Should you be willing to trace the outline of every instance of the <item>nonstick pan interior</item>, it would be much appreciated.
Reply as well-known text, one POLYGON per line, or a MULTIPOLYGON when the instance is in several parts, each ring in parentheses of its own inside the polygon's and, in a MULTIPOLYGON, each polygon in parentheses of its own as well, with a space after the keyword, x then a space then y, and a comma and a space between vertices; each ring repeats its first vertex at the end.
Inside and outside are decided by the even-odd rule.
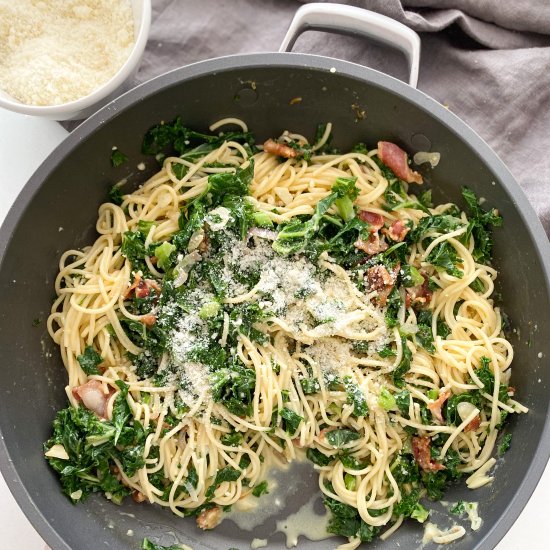
MULTIPOLYGON (((548 398, 550 375, 545 367, 550 353, 550 307, 548 279, 549 244, 537 218, 508 171, 478 136, 436 102, 393 78, 346 62, 297 54, 258 54, 207 61, 162 76, 121 97, 77 128, 44 163, 23 190, 0 232, 0 351, 0 429, 0 457, 5 477, 22 508, 53 550, 95 548, 138 549, 144 535, 164 544, 187 543, 195 550, 207 549, 248 548, 253 537, 264 538, 274 530, 275 517, 253 533, 241 531, 227 520, 215 531, 204 533, 196 529, 194 519, 180 519, 161 507, 134 504, 130 499, 118 507, 97 495, 74 507, 61 492, 58 480, 43 458, 42 444, 49 436, 54 413, 66 405, 64 371, 58 351, 47 335, 45 323, 53 297, 53 283, 60 254, 66 249, 92 243, 97 210, 111 185, 126 176, 129 190, 158 169, 155 159, 140 154, 141 138, 151 125, 181 115, 186 125, 203 130, 220 118, 231 116, 243 118, 260 141, 289 129, 312 137, 318 122, 333 122, 334 144, 343 151, 361 140, 371 146, 379 139, 394 141, 410 151, 430 150, 442 153, 438 167, 427 174, 436 202, 460 201, 460 187, 467 184, 501 212, 506 223, 495 234, 494 262, 500 273, 501 305, 512 322, 515 353, 513 381, 519 400, 532 411, 512 420, 513 444, 505 458, 497 462, 495 483, 473 492, 460 485, 448 492, 447 500, 477 500, 484 524, 478 532, 471 531, 453 546, 458 549, 492 548, 519 514, 542 473, 549 455, 548 398), (109 159, 114 144, 130 158, 122 168, 112 169, 109 159), (146 171, 136 169, 140 162, 146 163, 146 171)), ((297 489, 288 499, 284 515, 294 513, 317 489, 316 473, 304 464, 286 481, 297 489)), ((416 547, 421 542, 422 528, 413 524, 403 526, 388 542, 374 541, 371 548, 416 547)), ((316 543, 301 539, 299 548, 320 550, 334 548, 336 538, 316 543)), ((270 548, 284 548, 283 534, 270 537, 270 548)), ((448 527, 452 520, 436 513, 435 522, 448 527)))

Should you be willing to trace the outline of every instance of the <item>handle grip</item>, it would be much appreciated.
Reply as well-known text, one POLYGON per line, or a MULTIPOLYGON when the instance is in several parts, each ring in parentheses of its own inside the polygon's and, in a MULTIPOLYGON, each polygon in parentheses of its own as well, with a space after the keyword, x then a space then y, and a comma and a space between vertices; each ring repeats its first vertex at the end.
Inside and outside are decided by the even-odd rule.
POLYGON ((325 3, 311 3, 298 8, 279 49, 280 52, 290 52, 299 35, 308 30, 322 30, 332 32, 365 36, 398 49, 404 53, 408 61, 409 69, 409 84, 416 88, 418 80, 420 53, 420 38, 416 32, 399 22, 386 16, 360 8, 341 4, 325 3))

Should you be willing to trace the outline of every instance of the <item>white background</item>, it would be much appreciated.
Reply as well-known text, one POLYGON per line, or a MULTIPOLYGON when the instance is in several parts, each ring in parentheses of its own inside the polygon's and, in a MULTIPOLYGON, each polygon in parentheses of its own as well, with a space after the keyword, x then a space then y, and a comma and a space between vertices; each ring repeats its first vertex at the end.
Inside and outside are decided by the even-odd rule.
MULTIPOLYGON (((15 198, 27 180, 41 162, 65 136, 66 132, 55 122, 24 116, 0 109, 0 225, 15 198)), ((550 503, 550 468, 548 465, 540 483, 524 511, 497 548, 497 550, 517 550, 527 548, 531 550, 542 550, 550 547, 546 530, 549 521, 550 503)), ((44 550, 46 545, 30 524, 15 502, 1 475, 0 478, 0 549, 44 550)))

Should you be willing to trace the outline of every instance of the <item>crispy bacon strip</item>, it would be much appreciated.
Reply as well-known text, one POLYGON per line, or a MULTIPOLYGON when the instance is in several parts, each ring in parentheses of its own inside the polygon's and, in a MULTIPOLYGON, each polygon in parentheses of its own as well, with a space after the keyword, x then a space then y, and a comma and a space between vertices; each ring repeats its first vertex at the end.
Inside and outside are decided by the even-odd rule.
POLYGON ((401 220, 397 220, 391 224, 391 226, 387 229, 383 229, 383 233, 385 234, 394 241, 398 242, 402 242, 410 230, 410 228, 401 220))
POLYGON ((154 289, 158 295, 159 293, 160 295, 161 289, 157 282, 151 279, 142 279, 140 273, 136 273, 132 284, 127 290, 124 296, 125 299, 130 298, 134 294, 138 298, 144 298, 150 295, 152 289, 154 289))
POLYGON ((155 314, 146 314, 148 315, 143 315, 139 320, 147 326, 152 326, 156 323, 157 317, 155 314))
POLYGON ((480 427, 481 419, 479 415, 478 415, 469 423, 468 423, 464 429, 464 432, 467 432, 475 430, 480 427))
POLYGON ((376 265, 369 268, 367 272, 367 279, 371 290, 380 290, 384 289, 387 285, 394 285, 395 279, 385 267, 381 265, 376 265))
POLYGON ((447 399, 451 396, 451 392, 447 390, 440 392, 437 400, 427 404, 428 409, 430 410, 432 414, 439 422, 444 423, 444 420, 442 414, 442 409, 443 405, 447 399))
POLYGON ((131 495, 133 500, 137 503, 141 503, 145 501, 147 499, 145 495, 139 491, 135 490, 134 490, 131 495))
POLYGON ((135 290, 139 285, 142 279, 140 273, 136 273, 134 277, 134 280, 131 286, 129 287, 124 295, 125 299, 129 298, 135 290))
POLYGON ((408 183, 414 183, 423 184, 423 178, 418 172, 414 171, 409 167, 407 153, 394 143, 383 141, 378 141, 378 155, 381 161, 394 172, 397 177, 408 183))
POLYGON ((215 505, 214 507, 204 510, 197 516, 196 521, 198 527, 204 530, 211 529, 215 528, 220 522, 221 518, 221 508, 215 505))
POLYGON ((370 267, 367 271, 367 280, 370 290, 378 290, 378 301, 380 305, 384 306, 391 291, 397 279, 397 275, 401 266, 398 264, 391 272, 381 265, 377 265, 370 267))
POLYGON ((372 233, 376 232, 381 229, 384 225, 384 217, 380 214, 364 210, 360 210, 358 214, 359 218, 370 225, 369 230, 372 233))
POLYGON ((95 379, 91 379, 84 384, 72 389, 72 393, 75 398, 83 403, 85 407, 92 411, 100 418, 106 418, 106 412, 108 400, 113 395, 114 390, 104 393, 102 383, 95 379))
POLYGON ((264 151, 281 157, 288 158, 296 158, 298 154, 298 151, 284 144, 279 143, 272 139, 268 139, 263 145, 264 151))
POLYGON ((354 243, 354 246, 359 249, 364 251, 367 255, 374 255, 387 250, 388 246, 386 242, 380 239, 378 232, 370 233, 368 240, 366 241, 359 239, 354 243))
POLYGON ((411 304, 420 303, 418 304, 428 305, 432 298, 433 292, 429 288, 429 282, 428 277, 424 275, 424 281, 422 285, 411 287, 406 289, 406 307, 408 308, 411 304))
POLYGON ((427 472, 439 471, 445 469, 444 465, 433 460, 431 456, 430 448, 431 444, 430 438, 426 436, 414 436, 412 439, 412 444, 413 454, 416 461, 422 469, 427 472))

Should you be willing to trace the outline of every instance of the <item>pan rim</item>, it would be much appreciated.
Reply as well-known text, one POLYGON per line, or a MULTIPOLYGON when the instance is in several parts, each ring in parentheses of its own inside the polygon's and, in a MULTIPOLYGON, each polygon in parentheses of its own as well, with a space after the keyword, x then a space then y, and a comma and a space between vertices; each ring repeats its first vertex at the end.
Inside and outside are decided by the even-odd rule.
MULTIPOLYGON (((539 219, 520 186, 503 162, 482 138, 462 120, 431 97, 401 81, 378 71, 350 62, 312 54, 290 53, 255 53, 233 55, 197 62, 160 75, 136 87, 108 104, 78 126, 44 161, 27 182, 11 207, 0 229, 0 271, 3 264, 6 251, 14 231, 29 204, 49 175, 84 140, 109 121, 123 114, 125 110, 165 89, 193 79, 241 68, 252 69, 256 68, 293 69, 334 72, 377 86, 387 92, 402 97, 439 121, 475 151, 495 176, 512 201, 525 227, 533 241, 536 255, 543 268, 546 286, 546 295, 550 296, 550 243, 539 219)), ((550 456, 550 415, 549 411, 534 457, 517 490, 498 520, 478 543, 477 548, 494 548, 515 522, 533 493, 544 471, 550 456)), ((42 538, 54 549, 72 550, 35 504, 29 492, 22 482, 5 443, 0 424, 0 470, 19 507, 42 538)))

